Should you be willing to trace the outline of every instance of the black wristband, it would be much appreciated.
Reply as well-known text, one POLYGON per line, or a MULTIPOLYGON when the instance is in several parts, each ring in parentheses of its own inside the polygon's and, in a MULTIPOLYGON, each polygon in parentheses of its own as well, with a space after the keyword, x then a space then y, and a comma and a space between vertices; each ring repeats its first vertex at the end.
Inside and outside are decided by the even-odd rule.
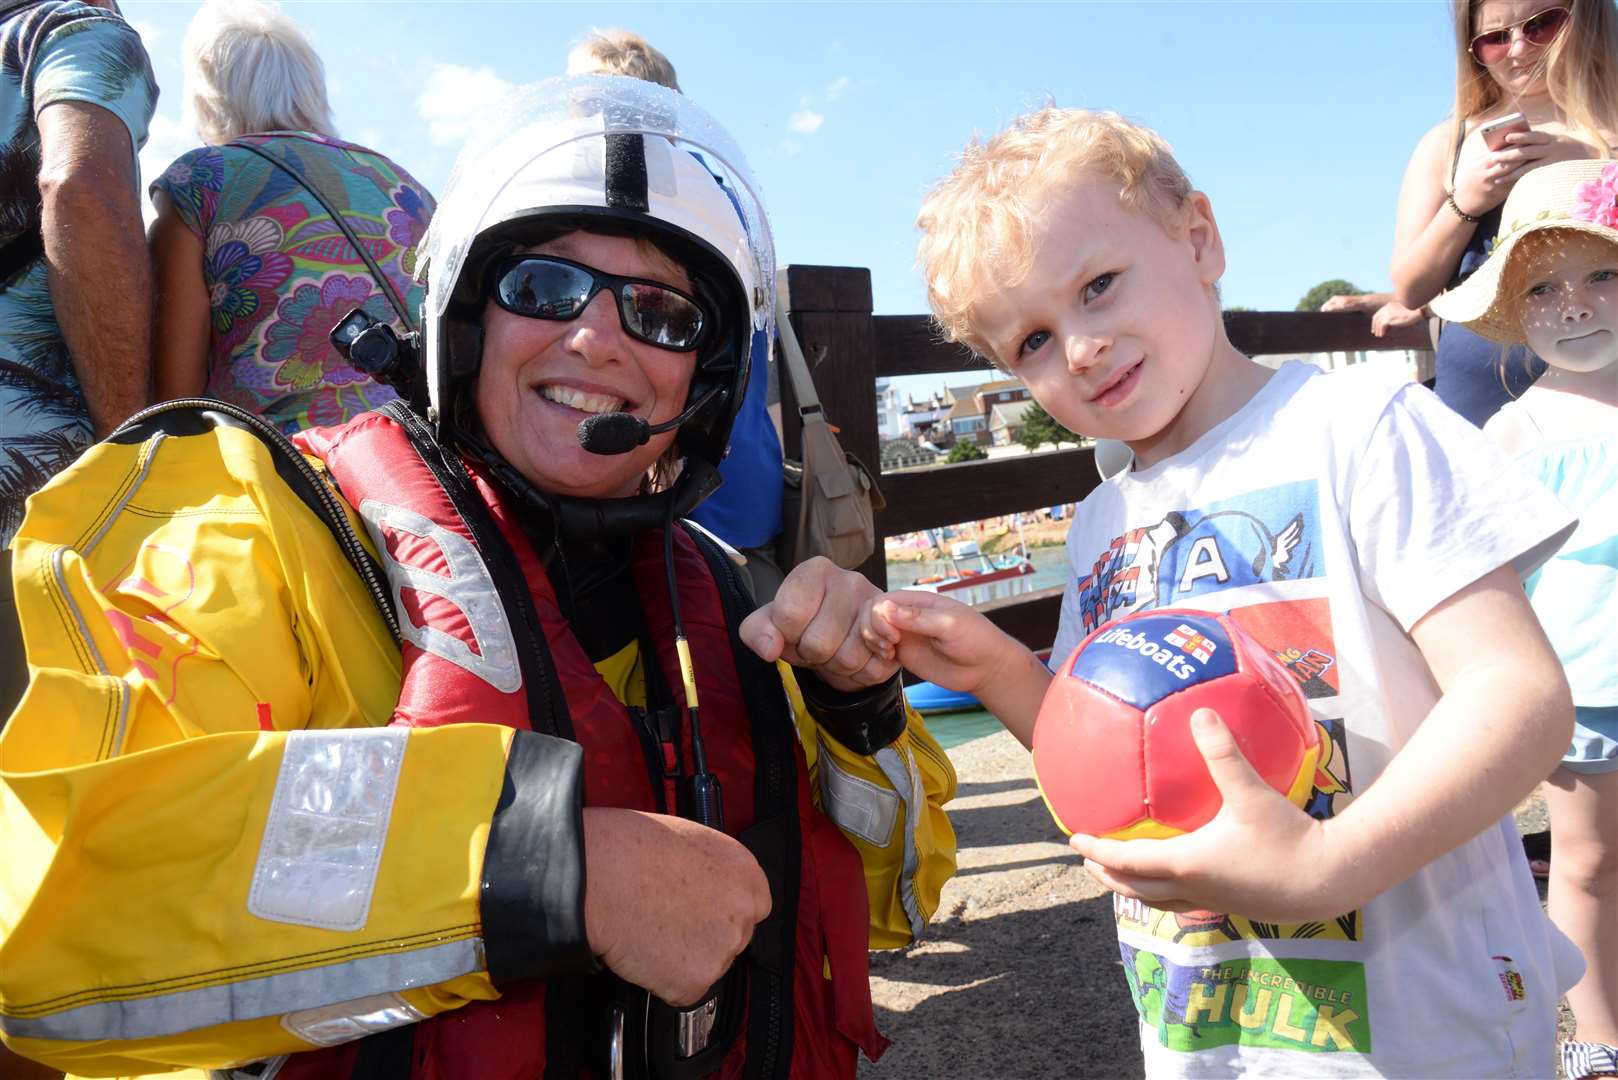
POLYGON ((533 732, 517 731, 508 754, 503 787, 492 818, 484 855, 480 902, 488 973, 497 987, 516 981, 595 971, 598 966, 587 940, 584 917, 585 871, 583 827, 583 750, 577 743, 533 732))
POLYGON ((897 673, 885 683, 852 692, 840 691, 827 684, 809 669, 794 667, 794 673, 811 715, 837 741, 857 754, 870 756, 895 741, 903 733, 906 723, 906 714, 900 677, 897 673))

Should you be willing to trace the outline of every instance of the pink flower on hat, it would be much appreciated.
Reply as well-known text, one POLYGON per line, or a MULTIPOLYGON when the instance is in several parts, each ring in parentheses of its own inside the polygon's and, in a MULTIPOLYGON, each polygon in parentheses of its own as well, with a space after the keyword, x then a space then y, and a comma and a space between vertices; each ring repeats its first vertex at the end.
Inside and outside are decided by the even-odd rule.
POLYGON ((1571 217, 1618 230, 1618 161, 1607 164, 1597 179, 1584 182, 1575 189, 1573 205, 1569 208, 1571 217))

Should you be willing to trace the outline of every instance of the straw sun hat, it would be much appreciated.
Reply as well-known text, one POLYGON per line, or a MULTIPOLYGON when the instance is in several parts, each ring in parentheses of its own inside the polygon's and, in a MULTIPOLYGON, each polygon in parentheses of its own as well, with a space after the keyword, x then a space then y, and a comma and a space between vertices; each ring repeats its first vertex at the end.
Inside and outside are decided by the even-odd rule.
POLYGON ((1526 343, 1510 297, 1501 294, 1513 254, 1524 237, 1543 229, 1565 229, 1589 233, 1618 245, 1618 161, 1581 160, 1560 162, 1533 169, 1519 178, 1503 205, 1500 228, 1488 260, 1456 288, 1432 300, 1430 310, 1446 321, 1463 324, 1479 335, 1508 344, 1526 343))

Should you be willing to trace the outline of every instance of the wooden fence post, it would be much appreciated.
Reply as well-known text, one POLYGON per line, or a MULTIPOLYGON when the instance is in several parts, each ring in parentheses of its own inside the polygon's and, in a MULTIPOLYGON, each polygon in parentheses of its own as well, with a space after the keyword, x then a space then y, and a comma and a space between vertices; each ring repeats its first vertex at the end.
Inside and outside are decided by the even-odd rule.
MULTIPOLYGON (((835 427, 843 449, 856 457, 876 476, 880 470, 880 447, 877 431, 875 384, 875 336, 870 271, 864 268, 791 265, 780 275, 783 297, 828 422, 835 427)), ((790 458, 800 454, 801 427, 789 379, 781 378, 784 451, 790 458)), ((887 589, 882 514, 878 511, 876 525, 876 550, 859 569, 881 589, 887 589)))

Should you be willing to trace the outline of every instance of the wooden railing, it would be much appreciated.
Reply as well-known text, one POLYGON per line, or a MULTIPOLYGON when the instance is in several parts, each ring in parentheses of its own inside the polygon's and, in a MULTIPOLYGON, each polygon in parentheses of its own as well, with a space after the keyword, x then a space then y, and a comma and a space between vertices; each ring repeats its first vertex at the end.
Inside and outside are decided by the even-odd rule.
MULTIPOLYGON (((858 268, 793 265, 782 274, 785 301, 828 420, 839 428, 842 446, 874 470, 880 461, 875 388, 876 378, 988 370, 989 365, 967 349, 939 341, 926 315, 874 316, 869 270, 858 268)), ((887 505, 876 517, 877 550, 859 570, 886 589, 885 536, 1076 501, 1100 483, 1090 448, 901 471, 880 478, 887 505)), ((1232 344, 1250 356, 1430 348, 1424 324, 1391 330, 1386 337, 1373 337, 1368 316, 1357 313, 1231 312, 1224 317, 1232 344)), ((1048 646, 1055 635, 1061 590, 1059 586, 979 606, 999 626, 1033 648, 1048 646)), ((784 449, 789 456, 798 456, 800 430, 788 380, 782 380, 784 449)))

